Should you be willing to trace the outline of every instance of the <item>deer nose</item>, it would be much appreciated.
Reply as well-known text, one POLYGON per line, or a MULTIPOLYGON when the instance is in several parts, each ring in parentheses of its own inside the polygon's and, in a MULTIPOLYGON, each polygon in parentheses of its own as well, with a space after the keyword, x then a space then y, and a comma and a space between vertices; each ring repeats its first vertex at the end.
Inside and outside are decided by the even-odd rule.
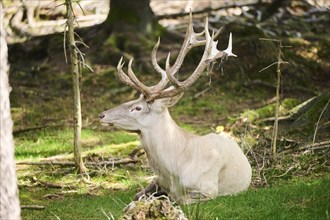
POLYGON ((102 113, 101 114, 100 113, 98 117, 100 118, 98 119, 102 119, 106 116, 102 113))

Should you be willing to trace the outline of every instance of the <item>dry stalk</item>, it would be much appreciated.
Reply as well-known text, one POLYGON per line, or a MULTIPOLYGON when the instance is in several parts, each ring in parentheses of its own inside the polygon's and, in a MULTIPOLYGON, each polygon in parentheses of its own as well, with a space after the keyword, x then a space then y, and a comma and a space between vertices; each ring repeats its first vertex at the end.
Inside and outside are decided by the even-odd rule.
POLYGON ((260 72, 261 72, 267 69, 276 64, 277 64, 277 68, 276 71, 277 75, 276 90, 276 101, 275 116, 273 132, 272 137, 272 142, 271 146, 272 152, 272 160, 276 162, 277 156, 277 146, 278 126, 279 116, 280 98, 281 78, 281 64, 288 64, 288 62, 283 61, 281 57, 282 57, 282 49, 284 46, 282 45, 282 41, 278 39, 269 39, 261 38, 260 40, 277 42, 278 46, 278 51, 277 62, 275 62, 266 67, 259 71, 260 72))

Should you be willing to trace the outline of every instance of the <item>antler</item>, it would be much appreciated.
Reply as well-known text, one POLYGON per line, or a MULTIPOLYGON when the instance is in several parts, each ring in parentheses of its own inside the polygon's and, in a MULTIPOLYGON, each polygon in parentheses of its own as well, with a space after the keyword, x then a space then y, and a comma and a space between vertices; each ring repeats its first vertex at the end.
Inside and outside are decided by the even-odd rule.
POLYGON ((129 62, 128 67, 128 76, 122 69, 124 64, 122 57, 120 60, 117 67, 120 80, 127 85, 128 85, 140 92, 144 95, 147 102, 150 102, 156 99, 174 96, 182 92, 189 87, 202 75, 204 70, 209 66, 212 61, 225 57, 233 56, 236 57, 236 55, 232 53, 232 35, 230 32, 228 47, 223 51, 219 51, 217 48, 218 41, 213 41, 221 32, 222 28, 215 33, 214 32, 210 35, 208 27, 208 19, 206 18, 204 31, 197 33, 193 30, 192 15, 190 11, 189 22, 184 41, 176 60, 172 66, 170 66, 170 52, 167 57, 165 70, 159 66, 156 56, 158 48, 160 44, 160 38, 153 49, 151 57, 153 66, 156 71, 161 74, 161 79, 155 86, 146 86, 136 77, 131 67, 133 61, 133 57, 129 62), (194 72, 185 81, 180 81, 173 76, 179 71, 179 70, 183 63, 185 57, 192 48, 205 45, 205 48, 201 59, 194 72), (174 87, 166 89, 165 88, 170 81, 174 86, 174 87), (203 35, 205 35, 205 40, 199 40, 199 38, 203 35))

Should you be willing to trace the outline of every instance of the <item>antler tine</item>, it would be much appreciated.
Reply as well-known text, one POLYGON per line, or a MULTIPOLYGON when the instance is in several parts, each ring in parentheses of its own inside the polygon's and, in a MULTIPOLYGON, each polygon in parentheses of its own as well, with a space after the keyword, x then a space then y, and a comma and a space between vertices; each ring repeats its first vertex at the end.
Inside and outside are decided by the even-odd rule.
MULTIPOLYGON (((201 46, 207 44, 206 39, 204 40, 199 40, 196 38, 206 34, 205 32, 208 31, 208 19, 206 16, 206 23, 205 27, 203 31, 199 33, 196 33, 193 28, 192 15, 190 11, 189 18, 189 23, 186 32, 185 38, 183 44, 175 62, 171 68, 170 73, 171 71, 171 75, 175 75, 183 64, 184 58, 190 50, 194 47, 201 46)), ((216 39, 223 29, 224 28, 220 28, 212 37, 212 39, 216 39)))
POLYGON ((124 72, 122 69, 123 65, 124 67, 125 62, 123 61, 123 57, 121 57, 121 58, 117 65, 118 75, 120 80, 125 84, 132 87, 135 87, 135 85, 124 72))
POLYGON ((169 77, 170 82, 174 84, 176 88, 173 90, 179 90, 183 91, 184 90, 193 84, 203 73, 203 72, 211 62, 217 59, 221 58, 225 56, 236 56, 236 55, 232 53, 232 36, 230 33, 229 39, 228 46, 226 50, 224 51, 219 51, 217 48, 218 41, 214 41, 215 37, 215 36, 219 34, 221 30, 216 33, 212 32, 212 36, 211 37, 208 28, 208 20, 206 17, 205 26, 205 31, 204 29, 205 37, 205 47, 203 55, 200 62, 199 63, 195 70, 192 74, 190 74, 192 75, 182 82, 181 82, 175 78, 173 74, 170 73, 169 60, 169 56, 167 57, 166 64, 166 72, 168 79, 169 77))
POLYGON ((159 83, 151 88, 155 91, 158 91, 163 90, 168 83, 169 82, 167 77, 166 75, 166 71, 160 67, 157 61, 157 54, 158 48, 160 44, 160 38, 158 38, 158 40, 152 51, 151 58, 153 67, 154 67, 157 72, 161 74, 161 79, 159 83))
POLYGON ((158 65, 156 57, 157 52, 160 42, 160 38, 158 38, 158 41, 154 47, 152 53, 152 63, 155 70, 161 74, 162 78, 160 82, 156 85, 153 88, 154 91, 158 92, 164 89, 168 83, 170 81, 169 80, 167 76, 169 72, 171 75, 175 75, 178 71, 182 64, 184 60, 184 58, 191 48, 198 46, 203 45, 203 42, 197 40, 197 36, 199 36, 205 32, 198 33, 198 34, 194 32, 193 27, 192 16, 192 12, 190 11, 189 17, 189 21, 184 41, 176 60, 174 64, 171 69, 164 70, 158 65))
POLYGON ((197 38, 199 35, 194 32, 193 28, 192 15, 191 11, 190 10, 189 19, 189 23, 186 32, 185 38, 183 43, 176 60, 172 67, 171 68, 171 75, 175 75, 183 64, 184 58, 189 51, 194 47, 202 45, 201 41, 197 40, 197 38))
POLYGON ((207 58, 209 54, 211 49, 213 49, 209 46, 212 45, 214 33, 211 38, 208 28, 208 21, 207 16, 205 22, 205 27, 204 31, 206 40, 204 40, 206 43, 203 55, 200 62, 190 77, 185 80, 186 81, 181 82, 173 76, 175 75, 170 72, 171 71, 169 67, 169 56, 167 57, 166 64, 166 73, 169 80, 172 83, 176 86, 176 89, 179 88, 181 89, 179 90, 183 90, 193 84, 200 76, 203 72, 203 71, 209 64, 210 62, 211 61, 207 62, 207 58))
MULTIPOLYGON (((120 61, 118 63, 117 67, 119 79, 125 84, 140 92, 146 96, 148 95, 148 91, 144 90, 144 88, 142 87, 140 87, 132 81, 132 79, 128 76, 126 74, 122 69, 124 65, 123 57, 121 57, 120 61)), ((131 58, 129 66, 129 73, 131 68, 130 67, 132 60, 131 58)), ((136 77, 135 78, 138 80, 136 77)))
POLYGON ((147 86, 142 83, 136 76, 133 71, 131 65, 132 67, 132 63, 134 59, 135 58, 131 58, 130 62, 129 60, 128 69, 128 76, 131 80, 137 87, 142 88, 140 89, 145 92, 142 93, 145 95, 147 95, 151 93, 150 89, 151 88, 147 86))
POLYGON ((160 73, 162 76, 162 78, 166 77, 165 70, 162 69, 159 65, 157 61, 157 56, 158 48, 160 44, 160 37, 159 37, 157 42, 152 51, 151 57, 152 59, 152 64, 156 71, 160 73))
POLYGON ((223 51, 219 51, 217 48, 218 41, 215 40, 223 29, 221 28, 215 32, 213 31, 211 36, 208 27, 208 19, 206 16, 204 30, 199 33, 193 31, 192 14, 190 11, 189 22, 184 41, 176 60, 172 66, 170 66, 170 52, 168 55, 166 61, 165 70, 158 65, 157 58, 157 51, 160 44, 160 37, 153 49, 151 57, 153 66, 157 72, 161 74, 161 80, 154 86, 147 86, 140 82, 140 81, 135 75, 132 69, 133 58, 129 61, 128 68, 128 75, 126 75, 122 69, 124 65, 122 57, 117 66, 120 80, 124 83, 139 91, 144 95, 147 102, 150 102, 156 99, 174 96, 182 92, 196 81, 203 73, 205 69, 209 66, 211 62, 217 59, 230 56, 237 56, 232 53, 232 34, 230 33, 228 44, 228 47, 223 51), (195 70, 193 72, 188 78, 183 81, 180 81, 174 77, 182 65, 185 57, 192 48, 200 45, 205 45, 204 51, 201 59, 195 70), (170 81, 175 86, 172 88, 164 89, 170 81), (204 40, 196 39, 202 35, 206 36, 204 40))
POLYGON ((227 49, 226 49, 222 52, 224 52, 228 55, 226 56, 232 56, 237 57, 237 55, 233 54, 232 51, 232 33, 230 32, 228 44, 227 49))

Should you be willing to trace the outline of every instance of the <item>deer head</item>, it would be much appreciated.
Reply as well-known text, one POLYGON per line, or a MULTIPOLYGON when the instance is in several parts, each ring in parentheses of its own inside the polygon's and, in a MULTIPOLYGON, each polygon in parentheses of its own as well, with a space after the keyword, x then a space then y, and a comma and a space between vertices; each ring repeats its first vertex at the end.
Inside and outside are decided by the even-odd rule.
POLYGON ((188 26, 183 44, 175 62, 171 67, 170 62, 170 52, 167 57, 165 70, 158 65, 156 53, 160 44, 160 38, 153 48, 151 58, 154 69, 161 75, 161 79, 155 86, 146 86, 137 78, 132 69, 133 57, 128 64, 128 75, 123 70, 124 63, 122 57, 117 66, 119 78, 123 83, 131 87, 141 93, 139 99, 125 103, 115 108, 104 112, 99 115, 101 122, 111 124, 127 130, 140 130, 141 126, 147 126, 148 122, 152 123, 155 121, 149 119, 156 114, 167 110, 167 108, 173 106, 182 96, 184 91, 190 87, 203 73, 206 68, 215 60, 237 55, 232 53, 232 35, 230 32, 228 46, 224 51, 219 51, 217 48, 218 41, 215 41, 222 29, 219 29, 215 34, 214 32, 210 35, 208 27, 208 19, 206 18, 204 31, 197 33, 194 31, 192 21, 192 14, 190 13, 188 26), (180 81, 174 77, 184 62, 184 58, 191 49, 200 46, 204 46, 204 51, 201 60, 192 74, 186 80, 180 81), (204 40, 200 38, 204 35, 204 40))
POLYGON ((142 93, 139 98, 135 100, 127 102, 121 105, 109 110, 102 113, 99 116, 101 123, 109 124, 126 130, 135 131, 139 131, 143 128, 148 128, 150 124, 154 123, 158 115, 163 113, 169 107, 173 106, 181 97, 184 94, 182 93, 173 97, 157 99, 152 102, 148 102, 142 93))

